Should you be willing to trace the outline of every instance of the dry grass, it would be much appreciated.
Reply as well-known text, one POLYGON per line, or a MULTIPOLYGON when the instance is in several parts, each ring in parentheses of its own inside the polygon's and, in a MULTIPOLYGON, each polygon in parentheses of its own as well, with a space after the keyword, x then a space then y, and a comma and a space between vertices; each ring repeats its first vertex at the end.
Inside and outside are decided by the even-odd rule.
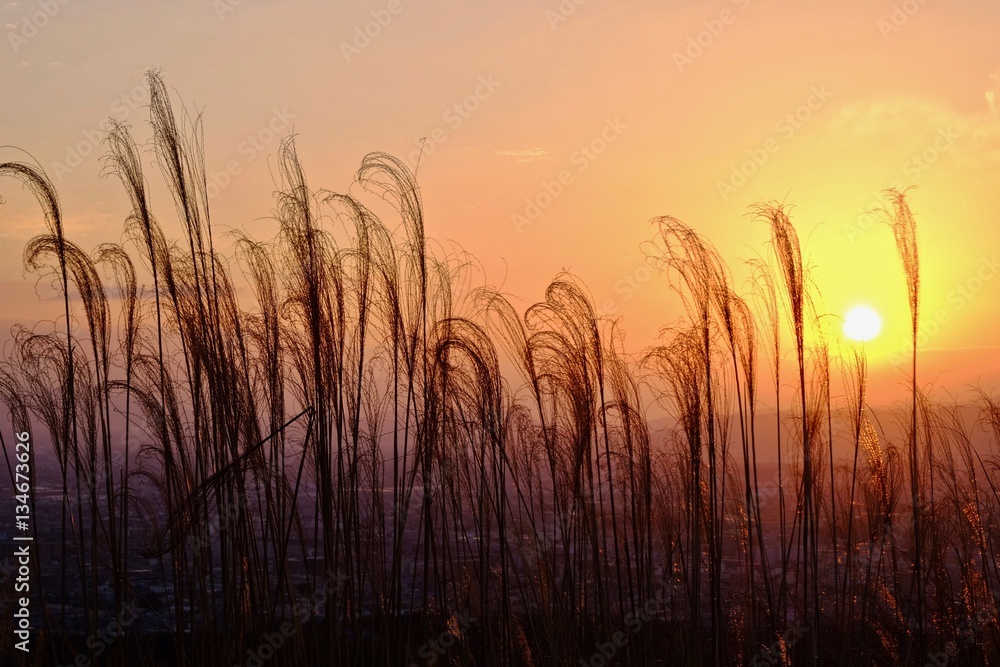
POLYGON ((646 254, 683 298, 688 319, 637 358, 625 353, 619 326, 596 316, 587 288, 571 275, 557 275, 541 301, 520 314, 505 294, 475 282, 476 262, 459 252, 445 252, 426 237, 419 187, 405 165, 388 154, 369 154, 356 175, 355 196, 312 189, 290 138, 279 147, 274 239, 259 240, 235 233, 230 256, 216 250, 204 174, 199 119, 176 113, 158 74, 149 75, 154 157, 174 201, 175 239, 152 210, 142 154, 128 126, 109 125, 105 171, 120 180, 131 206, 122 245, 104 244, 90 254, 65 237, 57 193, 40 168, 27 163, 1 164, 0 174, 21 180, 38 198, 47 227, 24 251, 27 271, 53 275, 63 297, 60 330, 45 335, 18 327, 0 370, 0 394, 15 427, 51 443, 62 484, 60 586, 40 598, 44 662, 69 662, 76 652, 99 659, 55 601, 82 589, 86 635, 99 629, 101 607, 122 605, 143 590, 133 573, 138 561, 152 562, 165 597, 100 658, 104 664, 153 664, 154 652, 169 664, 239 664, 286 620, 295 631, 269 664, 389 665, 442 663, 489 665, 575 665, 589 662, 621 631, 612 664, 920 664, 977 617, 991 620, 961 647, 968 664, 998 659, 995 601, 1000 411, 996 398, 983 391, 971 422, 960 407, 921 395, 916 384, 919 278, 915 226, 903 193, 894 193, 893 227, 908 284, 914 337, 912 398, 898 435, 884 432, 866 402, 867 361, 849 354, 839 381, 789 209, 767 202, 750 211, 771 230, 773 260, 754 260, 751 295, 738 295, 726 265, 708 240, 676 218, 662 217, 646 254), (771 365, 776 412, 772 437, 762 437, 760 359, 771 365), (786 327, 796 354, 795 393, 783 396, 780 366, 786 327), (654 401, 674 418, 665 433, 651 428, 654 401), (774 481, 760 475, 759 456, 779 461, 774 481), (836 465, 833 443, 850 443, 851 461, 836 465), (386 221, 363 203, 373 196, 396 217, 386 221), (976 429, 986 427, 992 450, 979 451, 976 429), (905 477, 910 481, 910 507, 900 502, 905 477), (428 647, 440 637, 450 638, 443 654, 428 647), (237 285, 249 285, 253 298, 239 298, 237 285))

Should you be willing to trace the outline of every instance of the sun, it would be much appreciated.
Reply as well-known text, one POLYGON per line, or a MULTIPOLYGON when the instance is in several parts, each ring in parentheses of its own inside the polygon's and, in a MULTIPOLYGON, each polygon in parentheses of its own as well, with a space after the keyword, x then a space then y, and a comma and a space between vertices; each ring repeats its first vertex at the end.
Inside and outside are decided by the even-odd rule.
POLYGON ((869 341, 876 337, 881 332, 882 321, 877 312, 868 306, 860 305, 850 309, 844 316, 843 329, 845 335, 849 338, 856 341, 869 341))

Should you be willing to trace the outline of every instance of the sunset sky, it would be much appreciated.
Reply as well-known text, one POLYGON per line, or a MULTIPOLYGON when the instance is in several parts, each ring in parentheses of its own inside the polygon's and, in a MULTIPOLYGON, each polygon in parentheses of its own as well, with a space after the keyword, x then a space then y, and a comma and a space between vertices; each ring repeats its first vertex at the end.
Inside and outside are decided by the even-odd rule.
MULTIPOLYGON (((116 180, 103 179, 94 137, 109 116, 132 124, 141 140, 148 139, 144 71, 157 67, 189 108, 203 110, 207 170, 213 185, 213 223, 219 231, 244 227, 260 239, 273 237, 274 154, 282 137, 293 131, 312 187, 345 192, 364 154, 378 149, 410 159, 426 136, 419 171, 429 236, 455 244, 479 258, 488 279, 530 305, 559 270, 570 270, 588 284, 600 311, 622 317, 629 350, 640 350, 683 314, 665 279, 647 269, 641 245, 653 237, 652 217, 675 215, 712 239, 732 267, 739 288, 746 276, 742 261, 767 251, 768 228, 747 215, 749 205, 766 198, 789 203, 827 313, 839 316, 861 302, 882 314, 884 330, 867 348, 886 397, 899 376, 888 373, 890 357, 908 353, 906 289, 890 228, 865 212, 879 206, 882 188, 915 185, 909 200, 917 217, 922 264, 925 380, 956 389, 978 379, 997 380, 1000 314, 1000 3, 968 0, 800 2, 769 0, 651 2, 586 0, 487 3, 380 0, 346 3, 240 0, 127 3, 98 0, 0 3, 1 47, 0 160, 25 159, 12 145, 35 156, 59 188, 69 236, 84 248, 119 239, 128 204, 116 180)), ((58 314, 53 301, 38 303, 33 276, 23 276, 20 256, 26 240, 43 229, 37 203, 13 181, 0 181, 0 288, 4 292, 0 329, 58 314)), ((163 190, 153 202, 169 234, 180 235, 163 190)), ((146 176, 160 181, 152 164, 146 176)))

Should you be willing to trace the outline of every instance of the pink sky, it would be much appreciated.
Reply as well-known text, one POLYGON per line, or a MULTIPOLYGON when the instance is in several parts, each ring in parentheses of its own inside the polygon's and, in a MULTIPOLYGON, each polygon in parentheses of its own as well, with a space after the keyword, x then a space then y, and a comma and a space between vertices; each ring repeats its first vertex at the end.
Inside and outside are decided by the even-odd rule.
MULTIPOLYGON (((430 236, 464 247, 482 262, 488 278, 531 304, 560 269, 571 270, 588 284, 600 309, 624 317, 628 348, 639 350, 682 314, 664 279, 647 270, 640 244, 652 238, 651 217, 676 215, 712 239, 743 281, 742 261, 766 250, 767 229, 745 217, 748 205, 772 197, 795 205, 794 216, 827 311, 838 316, 854 303, 870 303, 886 320, 882 336, 868 345, 873 367, 891 388, 897 377, 884 371, 906 336, 906 291, 890 230, 866 215, 884 187, 917 185, 910 199, 918 220, 923 274, 927 378, 955 386, 996 373, 1000 244, 1000 117, 995 110, 1000 83, 1000 6, 992 2, 925 0, 827 3, 753 0, 666 3, 587 0, 491 3, 384 1, 345 3, 238 1, 160 3, 54 0, 2 3, 0 142, 29 151, 57 182, 70 236, 86 249, 119 237, 128 205, 115 180, 101 179, 94 134, 109 116, 129 122, 147 139, 143 71, 156 66, 190 107, 204 110, 207 170, 220 189, 212 201, 216 229, 247 228, 258 237, 272 237, 273 156, 280 137, 294 130, 312 186, 344 191, 364 154, 378 149, 408 157, 427 136, 419 171, 430 236)), ((22 274, 19 253, 42 224, 34 201, 11 181, 0 183, 0 285, 6 294, 1 325, 51 316, 51 303, 37 303, 33 277, 22 274)), ((156 200, 166 228, 175 231, 166 199, 156 200)), ((4 147, 0 159, 20 158, 4 147)))

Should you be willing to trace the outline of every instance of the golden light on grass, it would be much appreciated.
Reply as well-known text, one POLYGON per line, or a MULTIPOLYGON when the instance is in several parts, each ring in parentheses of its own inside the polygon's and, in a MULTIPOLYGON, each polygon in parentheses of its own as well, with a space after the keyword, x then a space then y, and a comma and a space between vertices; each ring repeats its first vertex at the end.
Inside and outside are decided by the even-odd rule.
POLYGON ((882 320, 878 313, 869 306, 861 305, 851 308, 844 316, 843 330, 845 335, 852 340, 863 342, 870 341, 879 335, 882 327, 882 320))

